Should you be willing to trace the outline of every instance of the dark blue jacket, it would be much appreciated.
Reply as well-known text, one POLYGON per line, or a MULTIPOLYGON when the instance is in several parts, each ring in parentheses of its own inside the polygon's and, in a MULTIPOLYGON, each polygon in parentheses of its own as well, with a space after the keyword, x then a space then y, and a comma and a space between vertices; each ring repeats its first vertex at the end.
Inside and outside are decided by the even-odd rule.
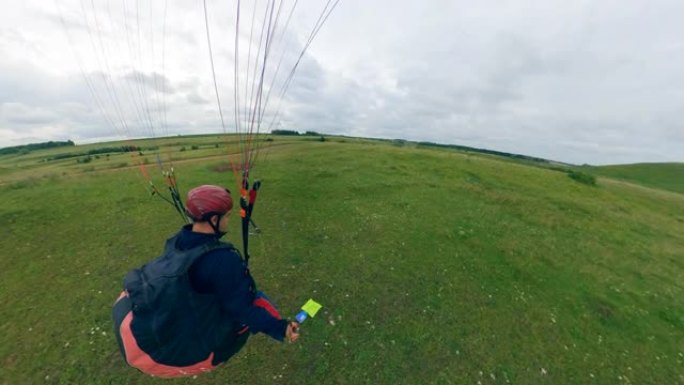
MULTIPOLYGON (((288 323, 285 319, 277 320, 264 308, 253 305, 256 294, 256 287, 254 281, 241 256, 235 249, 220 248, 210 251, 197 259, 189 269, 190 282, 194 290, 202 294, 212 293, 217 296, 222 312, 237 323, 248 326, 251 333, 262 332, 279 341, 283 341, 288 323)), ((191 225, 186 225, 180 231, 176 245, 181 251, 216 241, 216 235, 192 232, 191 225)))

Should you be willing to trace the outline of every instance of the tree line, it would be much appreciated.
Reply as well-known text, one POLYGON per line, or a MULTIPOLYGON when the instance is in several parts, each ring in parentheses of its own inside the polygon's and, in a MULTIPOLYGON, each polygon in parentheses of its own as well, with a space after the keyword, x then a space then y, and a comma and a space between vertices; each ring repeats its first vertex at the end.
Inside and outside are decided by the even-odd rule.
POLYGON ((36 150, 71 146, 75 146, 75 144, 71 139, 66 141, 51 141, 39 143, 34 143, 23 145, 8 147, 0 148, 0 155, 15 154, 26 154, 32 151, 36 150))

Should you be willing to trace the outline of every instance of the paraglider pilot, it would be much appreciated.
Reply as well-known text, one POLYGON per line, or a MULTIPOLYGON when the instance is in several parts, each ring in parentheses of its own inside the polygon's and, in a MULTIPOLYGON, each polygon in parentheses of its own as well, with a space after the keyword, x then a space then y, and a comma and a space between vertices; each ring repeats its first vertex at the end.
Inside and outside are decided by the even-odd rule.
POLYGON ((203 185, 189 191, 186 203, 186 212, 193 222, 182 227, 180 231, 167 241, 162 255, 139 268, 129 272, 124 279, 124 290, 113 307, 114 329, 119 347, 127 363, 145 373, 160 377, 176 377, 192 375, 212 370, 238 352, 245 344, 250 334, 263 333, 277 340, 293 342, 299 338, 297 323, 282 318, 267 296, 257 290, 249 270, 237 249, 219 239, 226 233, 233 202, 230 192, 220 186, 203 185))

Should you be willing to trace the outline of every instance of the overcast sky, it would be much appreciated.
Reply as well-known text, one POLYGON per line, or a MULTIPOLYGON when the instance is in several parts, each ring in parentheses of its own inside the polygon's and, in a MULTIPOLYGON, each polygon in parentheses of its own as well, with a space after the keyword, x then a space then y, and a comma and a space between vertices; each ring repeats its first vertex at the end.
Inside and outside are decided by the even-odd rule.
MULTIPOLYGON (((369 137, 395 138, 473 146, 574 163, 607 164, 684 160, 684 0, 492 1, 342 0, 301 60, 295 76, 283 98, 280 91, 326 1, 300 0, 288 28, 275 36, 265 85, 273 89, 266 105, 262 131, 275 128, 369 137)), ((0 0, 0 147, 52 140, 71 140, 81 143, 111 138, 235 131, 235 1, 207 0, 210 30, 217 84, 225 123, 221 123, 210 63, 202 1, 153 1, 91 1, 0 0)), ((267 11, 262 0, 255 10, 243 2, 238 43, 239 107, 243 112, 254 71, 252 63, 258 46, 258 33, 267 11), (256 14, 254 31, 250 21, 256 14)), ((278 23, 285 25, 286 11, 278 23)))

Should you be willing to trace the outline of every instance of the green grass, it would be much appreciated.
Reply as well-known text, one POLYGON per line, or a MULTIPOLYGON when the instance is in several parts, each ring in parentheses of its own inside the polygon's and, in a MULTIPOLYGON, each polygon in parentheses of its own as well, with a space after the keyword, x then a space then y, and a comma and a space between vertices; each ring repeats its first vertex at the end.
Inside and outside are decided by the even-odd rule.
MULTIPOLYGON (((231 384, 607 384, 684 384, 684 196, 602 179, 596 187, 578 183, 563 173, 471 154, 350 139, 319 141, 277 138, 255 172, 265 182, 253 217, 264 233, 253 238, 251 268, 260 288, 268 293, 286 315, 293 315, 310 296, 325 305, 317 317, 304 323, 302 339, 295 345, 279 344, 259 335, 252 338, 245 349, 220 369, 194 380, 171 380, 164 383, 231 384)), ((124 365, 111 332, 110 309, 126 272, 160 253, 163 241, 182 224, 169 205, 148 195, 137 169, 100 170, 94 161, 95 171, 78 173, 71 164, 44 170, 40 167, 0 174, 0 227, 0 288, 1 384, 61 383, 66 384, 155 384, 160 382, 124 365)), ((233 174, 213 171, 227 159, 207 152, 204 157, 190 158, 175 165, 181 188, 209 182, 234 186, 233 174)), ((14 170, 12 163, 0 157, 0 168, 14 170)), ((228 237, 238 243, 237 223, 228 237)), ((178 147, 196 142, 180 138, 178 147)))
POLYGON ((684 163, 640 163, 642 164, 619 165, 588 167, 581 167, 589 172, 597 175, 626 181, 639 184, 650 187, 662 189, 680 193, 684 193, 684 163))

